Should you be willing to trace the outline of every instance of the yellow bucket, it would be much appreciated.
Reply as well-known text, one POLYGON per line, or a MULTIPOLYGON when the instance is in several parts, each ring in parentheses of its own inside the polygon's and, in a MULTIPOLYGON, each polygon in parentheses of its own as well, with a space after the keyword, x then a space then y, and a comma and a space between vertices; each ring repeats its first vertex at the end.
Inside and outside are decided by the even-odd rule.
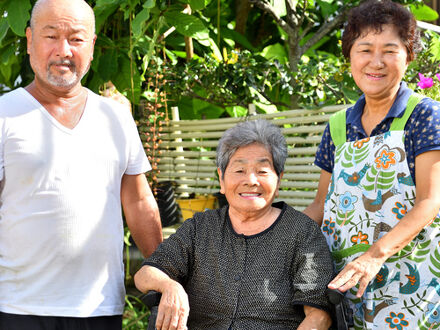
POLYGON ((185 220, 192 217, 197 212, 201 212, 207 209, 213 209, 216 201, 216 197, 212 196, 199 196, 194 199, 177 199, 177 203, 179 204, 182 214, 183 219, 185 220))

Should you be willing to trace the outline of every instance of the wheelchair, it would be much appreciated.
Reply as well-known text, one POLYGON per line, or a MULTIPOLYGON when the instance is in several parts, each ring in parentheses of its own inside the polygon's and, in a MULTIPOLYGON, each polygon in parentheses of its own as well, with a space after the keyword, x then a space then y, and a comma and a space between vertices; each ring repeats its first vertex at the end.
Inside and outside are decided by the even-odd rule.
MULTIPOLYGON (((332 309, 331 313, 332 319, 332 325, 329 330, 347 330, 351 327, 353 327, 353 317, 352 312, 347 303, 345 299, 345 295, 339 291, 331 289, 327 289, 326 293, 332 305, 332 309)), ((161 297, 161 293, 156 291, 150 291, 141 296, 141 301, 149 308, 151 313, 149 318, 147 330, 155 330, 155 324, 158 310, 158 306, 160 302, 161 297)))

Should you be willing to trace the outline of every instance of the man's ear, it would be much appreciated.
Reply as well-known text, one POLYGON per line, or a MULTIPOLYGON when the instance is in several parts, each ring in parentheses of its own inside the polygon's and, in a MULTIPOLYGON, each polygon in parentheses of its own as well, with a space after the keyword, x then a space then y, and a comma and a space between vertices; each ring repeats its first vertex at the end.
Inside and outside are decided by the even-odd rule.
POLYGON ((32 44, 32 31, 30 27, 27 27, 26 30, 27 46, 27 54, 29 54, 29 49, 31 48, 32 44))

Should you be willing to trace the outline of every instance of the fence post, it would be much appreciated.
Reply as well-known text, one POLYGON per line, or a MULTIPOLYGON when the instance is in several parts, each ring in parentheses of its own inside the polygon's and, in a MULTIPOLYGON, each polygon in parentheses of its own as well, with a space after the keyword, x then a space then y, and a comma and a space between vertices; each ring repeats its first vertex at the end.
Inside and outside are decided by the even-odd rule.
MULTIPOLYGON (((172 113, 172 118, 173 122, 176 122, 180 121, 180 117, 179 110, 177 106, 173 106, 175 107, 171 107, 172 113)), ((184 152, 183 146, 176 146, 176 151, 182 153, 184 152)), ((176 137, 175 142, 180 143, 182 142, 182 138, 177 138, 176 137)), ((182 197, 187 197, 189 193, 183 193, 179 195, 182 197)), ((184 160, 184 156, 179 156, 175 159, 184 160)), ((175 131, 173 132, 177 135, 183 133, 179 130, 180 131, 175 131)), ((188 188, 187 185, 181 184, 180 187, 183 188, 188 188)), ((185 170, 178 170, 180 171, 176 171, 176 172, 185 173, 185 170)), ((174 169, 178 164, 177 163, 173 162, 174 169)), ((186 179, 183 177, 181 177, 182 180, 186 179)), ((184 166, 186 164, 182 163, 183 167, 184 166)))
POLYGON ((252 116, 256 115, 256 108, 255 104, 252 103, 248 105, 248 115, 252 116))

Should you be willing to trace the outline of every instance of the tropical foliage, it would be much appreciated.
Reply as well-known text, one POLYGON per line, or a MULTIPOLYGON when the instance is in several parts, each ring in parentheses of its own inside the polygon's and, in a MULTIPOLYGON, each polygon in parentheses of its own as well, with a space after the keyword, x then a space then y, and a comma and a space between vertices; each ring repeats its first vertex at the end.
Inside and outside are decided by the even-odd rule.
MULTIPOLYGON (((162 89, 167 95, 166 102, 179 106, 183 118, 193 118, 243 115, 248 103, 255 103, 260 111, 272 111, 295 106, 313 106, 353 101, 358 95, 350 76, 347 64, 341 57, 339 42, 342 23, 348 10, 360 2, 348 0, 169 0, 90 0, 96 15, 96 32, 98 36, 92 68, 83 83, 96 92, 104 88, 110 80, 135 106, 151 100, 151 95, 157 87, 150 81, 155 72, 162 72, 162 89)), ((33 77, 27 59, 24 35, 34 0, 0 0, 0 10, 2 17, 0 24, 0 86, 5 89, 26 85, 33 77)), ((419 19, 429 20, 436 19, 436 13, 423 5, 421 0, 400 0, 404 4, 410 6, 419 19)), ((136 116, 144 114, 142 107, 136 107, 136 116)))

